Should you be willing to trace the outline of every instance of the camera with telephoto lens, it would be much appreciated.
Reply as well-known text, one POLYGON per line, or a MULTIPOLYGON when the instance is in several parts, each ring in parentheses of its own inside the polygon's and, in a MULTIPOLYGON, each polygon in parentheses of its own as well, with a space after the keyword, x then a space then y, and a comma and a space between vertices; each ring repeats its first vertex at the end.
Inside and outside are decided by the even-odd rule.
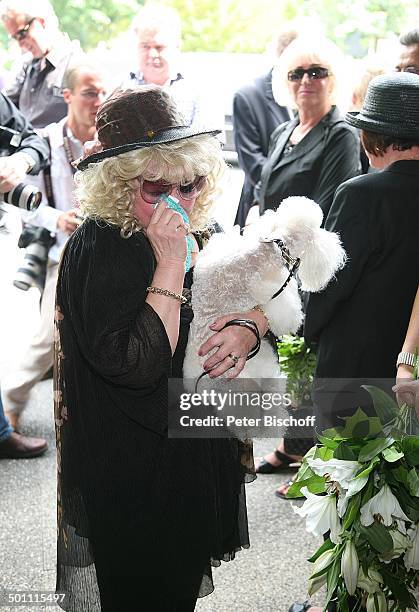
MULTIPOLYGON (((4 202, 29 211, 35 210, 40 204, 42 197, 41 192, 35 187, 22 183, 20 183, 9 192, 0 195, 3 197, 4 202)), ((15 152, 21 143, 22 137, 21 133, 13 129, 0 126, 0 158, 8 156, 15 152)))
POLYGON ((22 266, 17 271, 13 284, 17 288, 27 291, 32 286, 37 286, 42 293, 45 283, 49 249, 55 243, 55 238, 47 228, 30 226, 26 226, 19 239, 18 246, 26 249, 22 266))

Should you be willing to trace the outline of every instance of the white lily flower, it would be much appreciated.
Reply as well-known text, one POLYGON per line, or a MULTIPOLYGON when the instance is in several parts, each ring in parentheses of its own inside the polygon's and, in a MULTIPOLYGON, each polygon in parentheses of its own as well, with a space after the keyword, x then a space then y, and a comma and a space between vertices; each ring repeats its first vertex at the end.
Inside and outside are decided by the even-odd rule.
POLYGON ((410 542, 409 538, 396 529, 389 531, 393 541, 393 549, 386 554, 379 557, 379 559, 385 563, 389 563, 393 559, 398 557, 405 552, 409 548, 410 542))
POLYGON ((366 608, 367 612, 387 612, 387 604, 385 596, 383 592, 380 590, 373 594, 369 594, 367 600, 366 604, 366 608), (375 595, 377 599, 378 606, 375 605, 375 595))
POLYGON ((368 570, 368 576, 365 576, 361 566, 360 566, 358 576, 357 587, 369 593, 374 593, 380 590, 380 586, 383 582, 382 576, 377 571, 370 568, 368 570))
POLYGON ((336 495, 317 495, 310 492, 305 486, 301 490, 302 494, 307 498, 301 508, 293 507, 295 512, 302 517, 306 517, 306 528, 308 532, 318 536, 322 535, 329 531, 331 541, 336 544, 340 541, 340 534, 342 530, 341 524, 337 512, 336 499, 336 495))
POLYGON ((374 523, 374 515, 378 515, 382 517, 384 525, 389 526, 392 524, 394 518, 397 518, 409 521, 409 519, 402 510, 398 501, 388 485, 384 484, 377 494, 370 499, 360 510, 361 520, 361 525, 368 526, 374 523))
POLYGON ((354 595, 357 586, 359 567, 359 560, 356 548, 352 540, 348 540, 345 547, 341 560, 341 573, 345 583, 349 595, 354 595))
POLYGON ((419 570, 419 523, 414 524, 407 532, 408 537, 411 543, 411 545, 408 549, 404 557, 404 564, 409 571, 410 569, 419 570))
POLYGON ((356 461, 352 461, 336 459, 331 459, 326 461, 317 458, 315 459, 308 459, 308 463, 310 467, 317 475, 324 476, 328 474, 333 482, 337 482, 343 489, 348 489, 349 485, 349 481, 353 479, 357 471, 360 469, 361 465, 356 461))
MULTIPOLYGON (((331 548, 322 553, 314 563, 313 567, 312 576, 319 572, 328 566, 333 556, 334 552, 331 548)), ((308 594, 310 597, 322 587, 326 583, 327 579, 327 571, 323 574, 315 578, 314 579, 310 577, 308 587, 308 594)))

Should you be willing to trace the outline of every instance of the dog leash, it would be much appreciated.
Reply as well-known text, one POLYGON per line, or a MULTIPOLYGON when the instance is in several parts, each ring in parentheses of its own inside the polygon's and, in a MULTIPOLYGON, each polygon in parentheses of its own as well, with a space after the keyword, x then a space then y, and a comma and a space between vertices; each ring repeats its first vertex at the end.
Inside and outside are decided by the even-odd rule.
MULTIPOLYGON (((290 253, 289 249, 285 245, 281 239, 265 240, 264 242, 274 242, 279 248, 286 267, 290 271, 287 278, 279 289, 275 292, 271 298, 272 301, 285 290, 292 278, 296 274, 301 262, 300 258, 293 258, 290 253)), ((253 320, 247 319, 233 319, 226 323, 220 331, 221 331, 227 327, 235 325, 248 328, 255 334, 257 341, 256 345, 246 357, 246 361, 254 357, 259 352, 261 343, 259 331, 253 320)), ((194 390, 196 394, 198 385, 202 378, 210 373, 211 370, 202 372, 196 380, 194 390)))

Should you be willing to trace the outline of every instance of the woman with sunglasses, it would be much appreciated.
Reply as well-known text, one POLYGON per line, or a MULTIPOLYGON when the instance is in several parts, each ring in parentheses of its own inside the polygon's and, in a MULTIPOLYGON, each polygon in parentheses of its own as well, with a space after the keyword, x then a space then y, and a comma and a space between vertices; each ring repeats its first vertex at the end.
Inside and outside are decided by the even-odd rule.
POLYGON ((283 199, 289 196, 306 196, 316 201, 321 207, 326 218, 336 188, 344 181, 358 174, 360 167, 360 147, 357 131, 347 125, 336 107, 337 89, 337 64, 340 53, 333 43, 325 39, 309 39, 300 37, 287 47, 274 69, 272 83, 274 96, 278 103, 286 102, 298 111, 295 118, 279 126, 272 134, 268 158, 262 170, 261 179, 255 194, 261 212, 278 207, 283 199))
MULTIPOLYGON (((192 313, 190 299, 194 260, 209 234, 211 205, 224 164, 215 131, 186 125, 167 92, 154 84, 116 95, 101 105, 96 118, 100 150, 89 154, 78 166, 78 196, 85 221, 71 238, 63 256, 57 289, 55 390, 59 481, 58 496, 58 591, 68 593, 62 609, 78 612, 100 609, 107 612, 136 611, 186 612, 194 610, 197 597, 212 592, 211 566, 233 558, 240 548, 249 546, 243 481, 253 479, 244 449, 235 439, 179 439, 168 437, 168 377, 182 378, 182 366, 192 313)), ((234 377, 241 371, 247 355, 255 347, 255 336, 267 332, 267 320, 259 310, 219 317, 211 327, 211 337, 200 349, 212 378, 228 371, 234 377), (230 326, 222 329, 226 322, 237 318, 249 320, 249 327, 230 326)))
MULTIPOLYGON (((272 84, 275 99, 280 104, 291 104, 297 111, 296 117, 280 126, 272 133, 268 158, 262 169, 260 182, 256 189, 255 195, 260 212, 270 209, 276 209, 285 198, 291 196, 306 196, 317 202, 323 210, 325 221, 337 187, 346 180, 358 174, 360 170, 360 146, 357 131, 348 125, 335 105, 337 96, 337 64, 340 53, 336 46, 328 40, 299 37, 286 48, 273 71, 272 84)), ((257 468, 258 473, 269 473, 289 469, 289 464, 298 462, 311 445, 308 440, 287 439, 281 441, 275 450, 262 458, 257 468)), ((291 481, 287 482, 275 491, 279 497, 284 498, 291 481)))

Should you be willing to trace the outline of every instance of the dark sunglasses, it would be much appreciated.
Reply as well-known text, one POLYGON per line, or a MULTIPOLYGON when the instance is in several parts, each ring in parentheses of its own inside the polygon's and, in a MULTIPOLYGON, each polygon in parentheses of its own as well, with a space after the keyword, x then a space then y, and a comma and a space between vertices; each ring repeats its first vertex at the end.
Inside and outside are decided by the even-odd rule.
POLYGON ((185 184, 172 184, 161 181, 157 181, 141 180, 140 187, 140 192, 142 197, 146 202, 155 204, 162 195, 170 193, 175 187, 179 196, 185 200, 190 200, 198 196, 202 190, 206 181, 206 177, 198 176, 191 183, 185 184))
POLYGON ((12 35, 11 34, 11 38, 19 42, 27 37, 29 30, 32 24, 36 19, 36 17, 34 17, 30 19, 30 20, 24 27, 18 30, 12 35))
POLYGON ((301 68, 297 68, 288 72, 287 77, 289 81, 297 81, 302 80, 305 74, 307 74, 310 80, 316 80, 325 78, 330 75, 328 68, 318 67, 313 67, 307 69, 301 68))

